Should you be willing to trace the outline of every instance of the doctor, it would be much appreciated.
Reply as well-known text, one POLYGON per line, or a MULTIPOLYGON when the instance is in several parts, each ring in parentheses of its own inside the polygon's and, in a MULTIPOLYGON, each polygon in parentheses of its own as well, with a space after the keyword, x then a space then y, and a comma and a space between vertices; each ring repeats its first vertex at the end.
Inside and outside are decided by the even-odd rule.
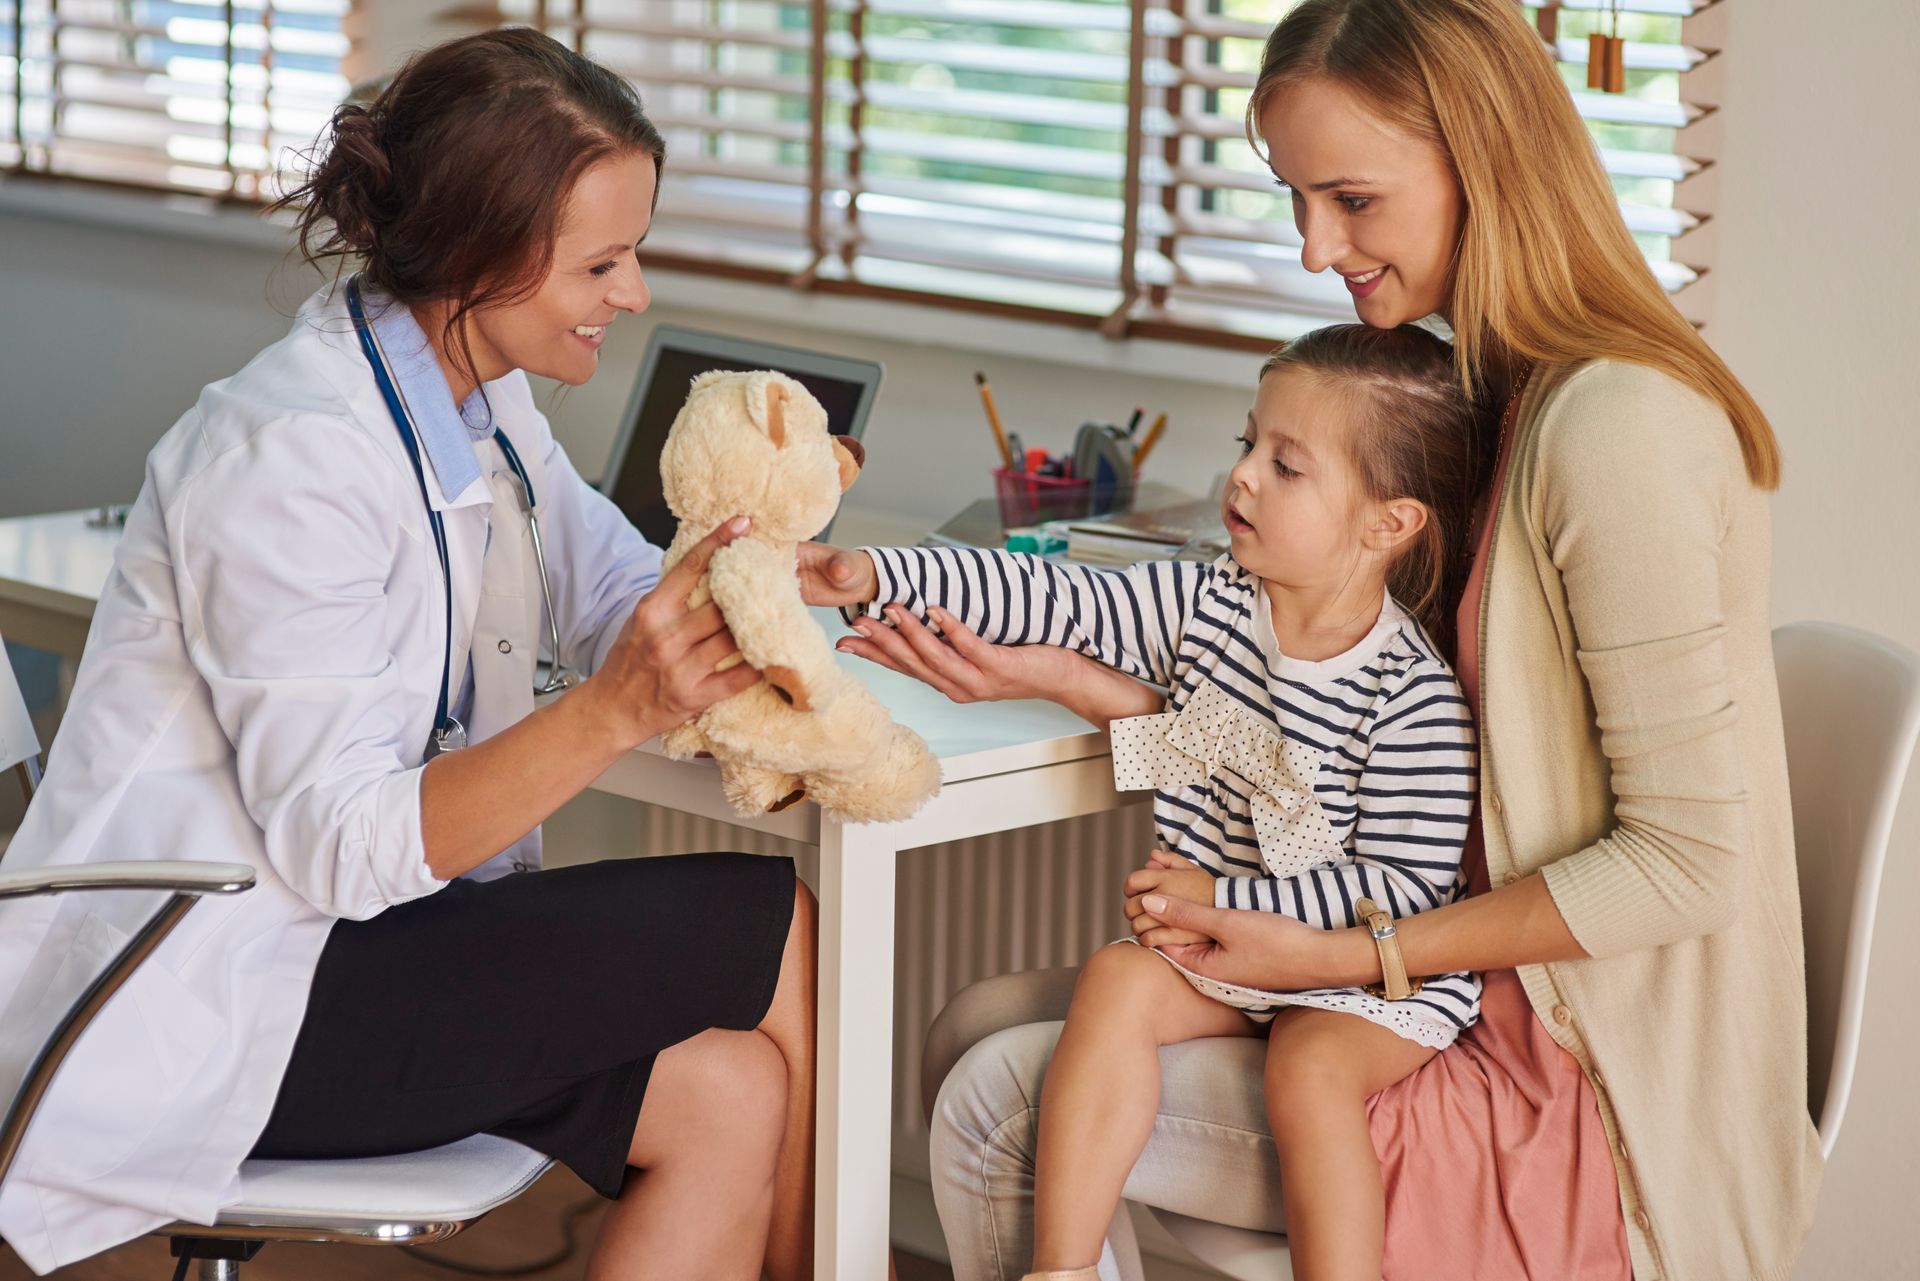
MULTIPOLYGON (((714 674, 735 647, 714 607, 686 608, 706 558, 745 526, 732 521, 663 579, 657 551, 580 478, 533 404, 528 372, 579 385, 593 375, 608 323, 648 306, 635 251, 651 222, 664 147, 627 83, 544 36, 519 29, 460 39, 417 56, 370 108, 340 107, 298 204, 304 255, 358 264, 303 305, 288 335, 203 395, 154 449, 97 613, 44 787, 7 854, 11 868, 136 858, 242 861, 258 869, 255 891, 203 902, 106 1008, 55 1081, 0 1196, 0 1234, 40 1273, 177 1219, 207 1222, 232 1198, 246 1157, 345 1157, 411 1151, 490 1131, 544 1150, 612 1199, 588 1272, 600 1277, 795 1278, 809 1271, 814 908, 788 861, 729 854, 611 861, 541 872, 538 825, 624 753, 758 678, 742 665, 714 674), (584 680, 535 709, 536 661, 543 644, 584 680)), ((10 902, 0 916, 0 1084, 12 1085, 50 1021, 151 906, 129 895, 10 902)))

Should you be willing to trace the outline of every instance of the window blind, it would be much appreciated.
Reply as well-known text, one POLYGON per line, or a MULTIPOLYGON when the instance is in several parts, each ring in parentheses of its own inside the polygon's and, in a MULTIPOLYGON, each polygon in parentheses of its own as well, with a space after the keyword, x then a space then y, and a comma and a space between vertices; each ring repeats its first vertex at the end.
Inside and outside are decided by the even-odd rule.
POLYGON ((348 45, 340 27, 350 0, 0 0, 0 164, 13 171, 255 200, 267 195, 277 173, 295 166, 290 149, 308 147, 347 87, 339 66, 348 45))
MULTIPOLYGON (((670 144, 670 170, 648 256, 654 263, 832 292, 878 296, 1017 315, 1124 334, 1185 338, 1255 347, 1352 311, 1339 279, 1304 272, 1289 209, 1243 137, 1243 116, 1266 35, 1290 5, 1269 0, 505 0, 456 6, 438 16, 474 27, 522 22, 543 29, 634 81, 670 144)), ((353 0, 0 0, 0 164, 23 170, 258 199, 311 140, 344 90, 342 21, 353 0)), ((1690 74, 1717 54, 1687 42, 1689 19, 1716 0, 1569 0, 1521 5, 1558 58, 1569 93, 1592 133, 1628 223, 1662 284, 1681 292, 1705 269, 1685 237, 1705 216, 1687 205, 1685 181, 1710 159, 1675 141, 1708 111, 1690 74), (1597 30, 1625 38, 1625 93, 1586 89, 1587 35, 1597 30)))
MULTIPOLYGON (((633 79, 670 142, 670 174, 649 252, 661 264, 781 281, 816 291, 879 295, 1058 320, 1120 334, 1191 337, 1256 346, 1352 311, 1340 280, 1303 271, 1289 209, 1244 139, 1243 118, 1266 35, 1285 8, 1266 0, 523 0, 455 11, 474 22, 522 21, 541 27, 633 79)), ((1705 160, 1676 152, 1675 135, 1708 109, 1685 98, 1684 77, 1713 54, 1685 43, 1684 20, 1713 0, 1622 0, 1573 0, 1523 6, 1558 57, 1571 96, 1594 137, 1628 223, 1664 286, 1683 290, 1700 272, 1674 244, 1701 221, 1676 194, 1705 160), (1627 91, 1610 95, 1585 89, 1586 34, 1615 25, 1626 42, 1627 91)))

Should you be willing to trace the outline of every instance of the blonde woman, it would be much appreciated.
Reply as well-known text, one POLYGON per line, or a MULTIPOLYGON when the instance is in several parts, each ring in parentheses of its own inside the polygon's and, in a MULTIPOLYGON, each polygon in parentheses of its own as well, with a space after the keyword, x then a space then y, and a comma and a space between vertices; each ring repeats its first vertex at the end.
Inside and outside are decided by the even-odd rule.
MULTIPOLYGON (((1783 743, 1768 633, 1769 493, 1780 473, 1769 423, 1723 363, 1669 305, 1623 225, 1593 147, 1549 59, 1512 0, 1305 0, 1270 38, 1248 122, 1292 200, 1306 267, 1344 276, 1363 322, 1384 328, 1438 312, 1454 328, 1459 376, 1499 417, 1472 558, 1458 609, 1457 668, 1482 736, 1472 897, 1402 922, 1398 937, 1411 974, 1485 971, 1482 1020, 1450 1048, 1369 1102, 1369 1130, 1382 1167, 1385 1217, 1354 1211, 1351 1248, 1294 1254, 1302 1281, 1362 1275, 1482 1281, 1717 1281, 1788 1276, 1813 1212, 1821 1161, 1806 1102, 1803 964, 1783 743)), ((1073 978, 1061 971, 991 981, 957 997, 931 1037, 935 1191, 959 1281, 1020 1276, 1034 1250, 1031 1202, 1039 1088, 1073 978)), ((1285 1152, 1320 1120, 1314 1101, 1350 1085, 1335 1074, 1300 1074, 1296 1109, 1262 1107, 1261 1046, 1238 1039, 1184 1044, 1162 1052, 1163 1111, 1125 1195, 1192 1216, 1274 1231, 1318 1189, 1280 1184, 1285 1152)), ((1281 991, 1380 981, 1383 962, 1365 929, 1319 930, 1274 913, 1214 909, 1155 892, 1137 872, 1125 890, 1136 936, 1218 980, 1281 991)), ((965 698, 1047 695, 1106 718, 1157 710, 1151 698, 1090 664, 992 648, 950 625, 947 647, 908 620, 847 646, 965 698)), ((1102 1276, 1140 1275, 1123 1214, 1101 1260, 1102 1276)))

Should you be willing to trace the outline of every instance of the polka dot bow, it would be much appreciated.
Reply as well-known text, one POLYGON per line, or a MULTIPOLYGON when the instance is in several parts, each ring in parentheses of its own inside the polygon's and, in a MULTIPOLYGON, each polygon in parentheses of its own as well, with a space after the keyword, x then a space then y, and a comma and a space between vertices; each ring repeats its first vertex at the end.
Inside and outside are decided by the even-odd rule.
POLYGON ((1252 818, 1263 862, 1272 876, 1289 876, 1344 857, 1344 850, 1313 790, 1325 750, 1289 737, 1213 682, 1204 682, 1180 711, 1113 721, 1111 740, 1116 787, 1123 790, 1196 786, 1224 774, 1235 775, 1252 789, 1252 818))

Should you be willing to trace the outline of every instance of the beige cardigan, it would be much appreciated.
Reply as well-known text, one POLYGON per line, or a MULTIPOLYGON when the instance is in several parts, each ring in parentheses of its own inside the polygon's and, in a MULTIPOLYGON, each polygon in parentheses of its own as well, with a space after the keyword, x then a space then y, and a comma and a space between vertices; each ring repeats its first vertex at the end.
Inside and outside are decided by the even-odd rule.
POLYGON ((1722 409, 1669 377, 1641 367, 1600 362, 1537 372, 1520 404, 1481 607, 1481 798, 1489 873, 1497 886, 1538 870, 1588 959, 1519 968, 1536 1015, 1592 1080, 1615 1159, 1636 1281, 1718 1281, 1788 1277, 1812 1216, 1823 1162, 1807 1108, 1805 982, 1791 816, 1769 622, 1770 535, 1767 496, 1748 481, 1736 438, 1722 409))

